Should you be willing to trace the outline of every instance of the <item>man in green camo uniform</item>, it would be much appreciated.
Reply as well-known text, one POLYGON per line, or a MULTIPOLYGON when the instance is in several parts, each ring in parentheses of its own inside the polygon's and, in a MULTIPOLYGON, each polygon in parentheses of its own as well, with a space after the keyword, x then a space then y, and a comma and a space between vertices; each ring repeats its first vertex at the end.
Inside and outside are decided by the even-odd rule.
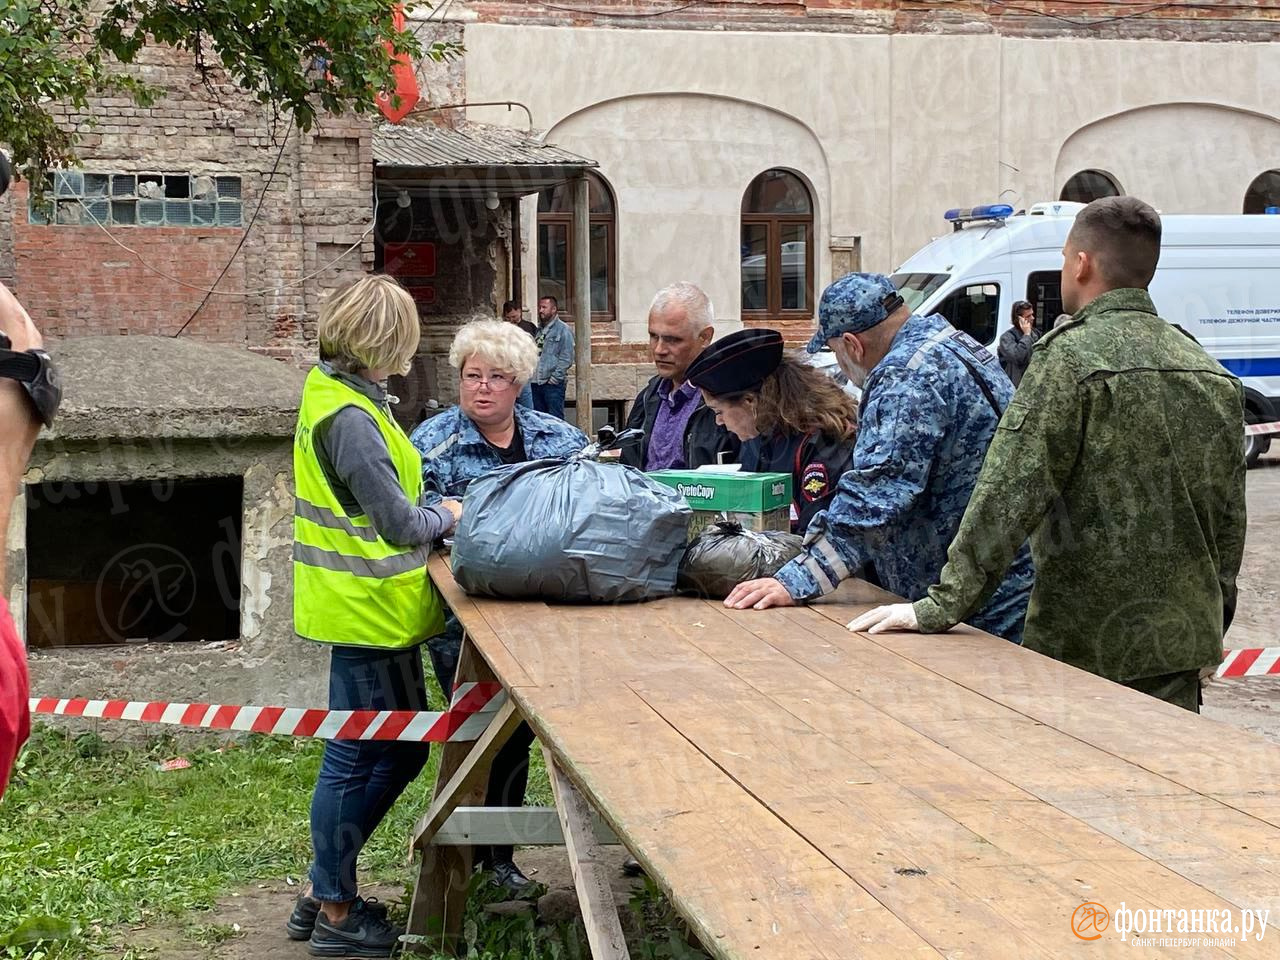
POLYGON ((1222 659, 1222 637, 1233 616, 1246 524, 1242 386, 1183 331, 1161 320, 1147 291, 1159 258, 1161 225, 1156 211, 1133 197, 1096 200, 1079 213, 1065 245, 1061 295, 1072 321, 1058 325, 1035 346, 1025 378, 1000 423, 938 583, 916 602, 878 608, 852 621, 850 630, 941 632, 966 619, 995 589, 1021 543, 1029 535, 1037 575, 1026 617, 1024 646, 1190 710, 1199 711, 1199 673, 1222 659))

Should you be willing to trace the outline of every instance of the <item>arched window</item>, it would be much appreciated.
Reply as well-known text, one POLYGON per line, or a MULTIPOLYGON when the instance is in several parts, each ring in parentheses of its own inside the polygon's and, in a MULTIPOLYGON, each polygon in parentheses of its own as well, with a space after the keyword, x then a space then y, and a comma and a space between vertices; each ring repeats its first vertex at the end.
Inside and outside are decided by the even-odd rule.
POLYGON ((813 208, 809 191, 798 176, 782 169, 769 169, 755 178, 744 193, 741 210, 741 264, 742 310, 744 319, 763 320, 813 316, 813 208))
POLYGON ((1274 169, 1265 172, 1257 177, 1251 184, 1245 195, 1243 207, 1243 214, 1264 214, 1271 210, 1280 210, 1280 169, 1274 169))
POLYGON ((1087 203, 1100 198, 1112 196, 1119 196, 1123 194, 1122 188, 1112 176, 1099 170, 1084 170, 1073 175, 1064 186, 1059 199, 1065 201, 1087 203))
MULTIPOLYGON (((538 296, 554 295, 567 315, 571 310, 574 285, 573 264, 573 182, 569 181, 542 191, 538 197, 538 296)), ((587 171, 589 185, 590 297, 593 322, 612 320, 615 316, 616 233, 615 206, 612 191, 601 176, 587 171)))

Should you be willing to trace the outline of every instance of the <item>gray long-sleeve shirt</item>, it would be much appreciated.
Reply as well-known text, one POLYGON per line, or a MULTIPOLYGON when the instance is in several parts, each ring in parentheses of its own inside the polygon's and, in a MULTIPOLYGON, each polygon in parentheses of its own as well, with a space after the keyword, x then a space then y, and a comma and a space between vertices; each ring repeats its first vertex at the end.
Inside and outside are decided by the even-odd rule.
MULTIPOLYGON (((414 546, 428 544, 449 532, 455 526, 452 514, 442 506, 423 507, 410 502, 405 494, 378 425, 368 411, 350 405, 319 424, 314 434, 315 448, 320 465, 340 505, 350 516, 366 515, 382 539, 398 546, 414 546)), ((328 364, 322 363, 321 370, 380 405, 386 404, 386 394, 378 385, 358 376, 334 371, 328 364)))

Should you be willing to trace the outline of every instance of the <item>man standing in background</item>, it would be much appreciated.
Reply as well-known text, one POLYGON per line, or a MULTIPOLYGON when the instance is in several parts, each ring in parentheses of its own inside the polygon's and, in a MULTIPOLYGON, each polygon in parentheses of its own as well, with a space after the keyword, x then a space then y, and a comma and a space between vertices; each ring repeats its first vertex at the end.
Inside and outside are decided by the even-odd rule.
POLYGON ((575 340, 573 332, 558 314, 558 303, 555 296, 541 297, 538 304, 539 327, 534 336, 539 349, 539 360, 531 384, 534 409, 564 419, 565 396, 567 376, 575 361, 575 340))
POLYGON ((1024 301, 1018 301, 1013 305, 1012 312, 1013 327, 1001 336, 998 347, 999 364, 1015 386, 1019 385, 1030 361, 1032 348, 1040 337, 1040 333, 1034 327, 1034 309, 1031 303, 1024 301))
MULTIPOLYGON (((538 329, 534 324, 523 319, 521 307, 514 301, 509 300, 504 302, 502 309, 502 316, 505 321, 518 327, 536 341, 538 329)), ((532 410, 534 406, 533 400, 532 383, 526 383, 517 398, 516 405, 532 410)))

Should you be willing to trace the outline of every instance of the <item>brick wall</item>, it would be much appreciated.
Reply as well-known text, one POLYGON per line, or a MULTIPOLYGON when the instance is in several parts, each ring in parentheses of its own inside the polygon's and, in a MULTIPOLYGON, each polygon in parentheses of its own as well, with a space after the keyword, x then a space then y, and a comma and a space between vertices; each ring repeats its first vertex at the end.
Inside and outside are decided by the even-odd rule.
POLYGON ((994 32, 1017 36, 1050 36, 1117 37, 1204 40, 1264 40, 1280 38, 1280 11, 1271 0, 1237 0, 1233 2, 1159 6, 1145 0, 1119 0, 1079 3, 1056 0, 1023 0, 1013 5, 980 0, 703 0, 687 6, 664 0, 596 0, 590 2, 545 4, 537 0, 471 0, 468 6, 480 20, 500 22, 520 21, 569 26, 614 26, 632 28, 808 30, 863 32, 994 32), (666 7, 671 13, 651 16, 666 7))
POLYGON ((279 359, 305 363, 315 356, 315 318, 324 293, 373 266, 373 233, 361 238, 371 222, 372 167, 371 126, 366 118, 328 118, 303 135, 215 75, 210 89, 198 79, 187 54, 149 47, 136 70, 168 92, 150 109, 139 108, 127 99, 101 98, 82 115, 64 114, 61 121, 82 130, 80 155, 84 171, 118 173, 166 172, 240 176, 243 196, 242 227, 198 228, 111 226, 108 232, 95 225, 29 225, 25 185, 18 185, 0 205, 0 279, 11 283, 50 336, 175 332, 191 315, 223 268, 232 263, 216 290, 241 296, 213 296, 182 335, 193 339, 241 345, 279 359), (234 261, 230 260, 261 199, 262 210, 234 261), (186 287, 157 275, 156 269, 191 285, 186 287), (136 257, 111 241, 111 237, 138 252, 136 257), (355 245, 355 249, 331 267, 326 265, 355 245))

